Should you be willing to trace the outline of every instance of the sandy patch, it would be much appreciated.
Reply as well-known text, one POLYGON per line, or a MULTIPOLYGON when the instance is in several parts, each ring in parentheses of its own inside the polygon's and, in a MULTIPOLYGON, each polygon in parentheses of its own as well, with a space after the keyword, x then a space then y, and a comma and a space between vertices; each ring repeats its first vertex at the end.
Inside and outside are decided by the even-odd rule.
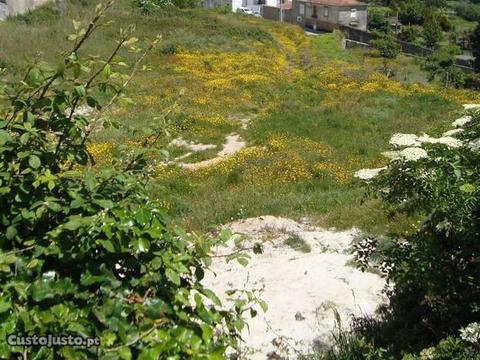
MULTIPOLYGON (((380 293, 385 284, 384 280, 374 274, 361 272, 346 264, 353 259, 347 250, 358 231, 354 230, 340 232, 324 230, 310 225, 304 222, 300 223, 289 219, 270 216, 264 216, 235 222, 225 227, 252 244, 259 241, 264 242, 264 252, 260 255, 254 255, 247 266, 243 267, 235 261, 228 263, 221 257, 216 257, 211 267, 216 276, 210 272, 203 282, 219 295, 230 289, 264 289, 261 298, 268 303, 269 309, 265 314, 260 311, 257 317, 249 321, 250 330, 243 333, 247 349, 246 359, 261 359, 276 358, 271 354, 280 355, 287 359, 295 359, 298 352, 308 352, 314 345, 328 342, 335 323, 332 307, 337 310, 345 327, 351 314, 358 315, 372 313, 384 299, 380 293), (293 236, 302 239, 310 248, 311 252, 300 252, 283 243, 293 236)), ((236 250, 233 239, 227 248, 218 249, 217 256, 236 250)))
POLYGON ((187 141, 182 138, 178 138, 171 141, 170 144, 171 145, 179 147, 183 146, 190 150, 194 152, 198 152, 216 148, 216 145, 212 144, 204 144, 200 143, 190 142, 187 141))
POLYGON ((179 163, 178 165, 184 168, 191 170, 195 170, 201 168, 210 166, 215 164, 227 157, 233 155, 242 149, 245 148, 246 144, 242 139, 241 136, 235 133, 232 133, 226 137, 226 140, 221 151, 219 151, 216 157, 211 159, 206 160, 195 163, 179 163))

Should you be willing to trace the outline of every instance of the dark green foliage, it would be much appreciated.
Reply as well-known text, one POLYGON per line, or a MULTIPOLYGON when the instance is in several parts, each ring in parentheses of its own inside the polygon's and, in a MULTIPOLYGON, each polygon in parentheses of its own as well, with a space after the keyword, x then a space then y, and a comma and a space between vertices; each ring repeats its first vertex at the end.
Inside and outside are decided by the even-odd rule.
POLYGON ((457 15, 469 21, 480 21, 480 3, 474 4, 473 4, 466 2, 457 2, 454 7, 455 11, 456 11, 457 15))
POLYGON ((480 25, 479 23, 474 31, 471 36, 472 49, 472 53, 475 58, 474 63, 474 67, 476 72, 480 72, 480 25))
MULTIPOLYGON (((143 149, 134 151, 125 146, 117 148, 112 164, 95 170, 90 167, 94 160, 87 149, 91 129, 100 122, 105 127, 115 125, 100 116, 112 102, 123 97, 122 90, 133 74, 127 75, 121 72, 125 65, 120 57, 121 52, 131 51, 138 54, 135 70, 144 56, 131 32, 132 28, 121 30, 108 60, 91 57, 84 59, 77 54, 102 22, 104 14, 113 2, 97 6, 92 23, 84 27, 80 22, 74 22, 76 33, 68 37, 74 43, 72 51, 53 68, 40 64, 31 65, 23 80, 0 84, 0 315, 2 323, 0 331, 0 358, 25 357, 39 359, 65 358, 72 359, 149 359, 170 358, 223 359, 226 348, 235 348, 239 340, 238 335, 245 324, 240 315, 251 302, 241 299, 229 310, 222 307, 216 295, 201 284, 213 240, 194 238, 173 223, 157 199, 148 195, 150 168, 144 156, 147 151, 159 158, 162 153, 156 144, 163 135, 163 129, 146 129, 143 149), (23 335, 72 335, 100 338, 100 348, 38 348, 8 347, 6 340, 10 334, 23 335), (78 111, 80 107, 89 109, 97 114, 87 117, 78 111)), ((255 295, 248 293, 249 300, 255 299, 255 295)))
POLYGON ((447 47, 443 47, 433 53, 425 62, 422 67, 430 74, 429 77, 430 81, 438 78, 445 87, 458 87, 464 84, 465 78, 465 73, 455 65, 456 56, 460 54, 461 50, 456 46, 449 46, 447 47))
POLYGON ((388 67, 388 61, 394 59, 399 55, 400 51, 400 47, 396 40, 393 36, 387 36, 382 36, 370 42, 370 44, 373 48, 377 50, 379 56, 383 58, 383 65, 384 69, 383 70, 386 75, 389 75, 391 71, 388 67))
POLYGON ((442 42, 443 36, 442 29, 439 23, 435 17, 429 17, 425 22, 423 26, 424 29, 423 34, 424 41, 426 46, 432 48, 436 48, 441 40, 442 42))
POLYGON ((423 2, 419 0, 407 0, 398 2, 399 14, 399 18, 401 23, 409 25, 421 25, 424 20, 424 14, 425 6, 423 2))
POLYGON ((422 28, 419 26, 415 25, 411 25, 409 26, 403 26, 398 36, 400 40, 407 41, 405 42, 415 43, 422 33, 422 28))
POLYGON ((372 31, 377 31, 383 33, 388 33, 391 29, 390 30, 390 25, 388 21, 383 12, 376 8, 373 8, 373 9, 369 11, 368 16, 369 16, 368 23, 368 29, 372 31))

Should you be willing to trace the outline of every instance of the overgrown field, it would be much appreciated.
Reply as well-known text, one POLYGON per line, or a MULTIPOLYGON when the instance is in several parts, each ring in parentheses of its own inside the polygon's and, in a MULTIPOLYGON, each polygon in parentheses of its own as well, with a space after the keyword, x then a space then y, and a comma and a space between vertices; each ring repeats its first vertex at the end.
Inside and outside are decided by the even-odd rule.
MULTIPOLYGON (((173 10, 145 16, 132 9, 128 0, 119 2, 110 15, 116 24, 108 28, 87 45, 89 53, 104 54, 115 45, 113 29, 135 23, 139 40, 152 39, 158 33, 163 35, 163 43, 147 59, 148 68, 136 77, 129 90, 133 104, 125 103, 107 115, 124 126, 119 129, 104 129, 98 132, 90 148, 99 166, 110 158, 109 153, 118 145, 140 146, 143 135, 134 130, 163 121, 166 107, 174 110, 167 118, 171 137, 217 145, 217 149, 193 154, 181 161, 194 162, 211 158, 221 149, 227 134, 238 133, 248 145, 234 155, 208 167, 193 171, 159 161, 155 169, 157 182, 152 187, 173 215, 190 230, 203 231, 233 219, 266 214, 296 217, 308 216, 318 220, 320 225, 342 228, 357 226, 371 232, 383 232, 411 226, 411 219, 388 219, 376 201, 362 202, 364 189, 352 176, 360 168, 377 167, 387 161, 379 155, 379 150, 387 148, 388 140, 393 133, 441 132, 456 116, 462 103, 480 100, 480 94, 461 90, 444 90, 433 84, 427 84, 415 61, 401 56, 392 67, 396 73, 394 80, 380 75, 381 61, 362 50, 348 51, 341 48, 338 34, 308 37, 297 27, 234 14, 200 10, 173 10)), ((39 60, 55 63, 55 54, 68 47, 66 36, 72 28, 71 20, 88 17, 95 1, 71 1, 66 4, 51 6, 0 24, 0 65, 6 68, 7 77, 24 68, 27 58, 37 55, 39 60)), ((170 146, 166 144, 172 158, 187 154, 187 148, 170 146)))

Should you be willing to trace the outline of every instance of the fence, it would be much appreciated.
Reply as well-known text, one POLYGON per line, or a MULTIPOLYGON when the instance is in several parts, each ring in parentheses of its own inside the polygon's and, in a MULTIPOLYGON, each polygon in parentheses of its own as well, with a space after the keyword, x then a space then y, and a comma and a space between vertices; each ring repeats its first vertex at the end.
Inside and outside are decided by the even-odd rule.
MULTIPOLYGON (((345 26, 339 27, 344 33, 346 39, 354 42, 368 45, 375 37, 373 34, 357 29, 352 28, 345 26)), ((433 53, 433 50, 426 48, 410 43, 399 40, 397 40, 402 52, 406 54, 411 56, 425 58, 429 56, 433 53)), ((457 58, 455 62, 456 62, 456 66, 468 71, 473 71, 473 66, 472 61, 467 59, 457 58)), ((361 44, 354 44, 350 43, 349 46, 358 46, 361 44)))

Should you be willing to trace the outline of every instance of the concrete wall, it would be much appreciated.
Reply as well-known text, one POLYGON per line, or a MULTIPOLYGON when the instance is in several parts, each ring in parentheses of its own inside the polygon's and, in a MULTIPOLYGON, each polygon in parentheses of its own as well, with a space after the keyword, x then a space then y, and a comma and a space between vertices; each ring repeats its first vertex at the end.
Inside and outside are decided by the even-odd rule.
POLYGON ((29 10, 33 9, 46 3, 53 0, 4 0, 5 4, 0 3, 0 20, 4 20, 8 16, 15 15, 27 12, 29 10))
MULTIPOLYGON (((263 18, 276 21, 280 21, 280 8, 276 6, 270 6, 264 5, 262 8, 262 14, 263 18)), ((290 9, 283 9, 282 20, 285 22, 293 22, 292 15, 292 10, 290 9)))

